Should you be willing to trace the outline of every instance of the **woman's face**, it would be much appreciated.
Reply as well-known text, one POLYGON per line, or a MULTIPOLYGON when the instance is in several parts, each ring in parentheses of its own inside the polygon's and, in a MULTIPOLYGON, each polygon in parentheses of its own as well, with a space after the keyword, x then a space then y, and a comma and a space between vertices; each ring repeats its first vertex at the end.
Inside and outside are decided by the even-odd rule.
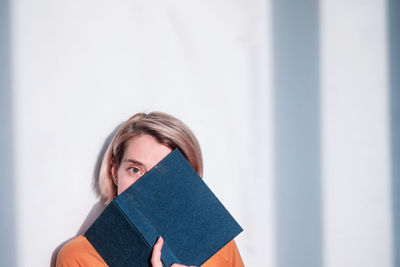
POLYGON ((113 180, 117 187, 117 191, 118 195, 125 191, 130 186, 172 151, 169 147, 159 143, 155 138, 147 134, 143 134, 130 140, 128 143, 121 161, 120 165, 112 167, 113 180))

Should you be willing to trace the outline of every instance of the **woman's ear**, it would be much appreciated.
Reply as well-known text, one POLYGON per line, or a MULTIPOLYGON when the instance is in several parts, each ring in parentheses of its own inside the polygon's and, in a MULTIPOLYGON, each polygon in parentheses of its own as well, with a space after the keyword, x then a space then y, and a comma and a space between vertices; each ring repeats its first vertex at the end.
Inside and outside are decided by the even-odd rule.
POLYGON ((116 165, 114 163, 111 168, 112 179, 115 185, 117 186, 118 184, 117 173, 117 169, 118 169, 116 165))

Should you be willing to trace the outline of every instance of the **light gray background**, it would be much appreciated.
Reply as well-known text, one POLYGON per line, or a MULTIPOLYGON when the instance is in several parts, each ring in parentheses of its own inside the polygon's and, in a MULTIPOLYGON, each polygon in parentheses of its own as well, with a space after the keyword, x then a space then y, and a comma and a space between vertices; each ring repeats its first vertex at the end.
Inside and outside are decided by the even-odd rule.
POLYGON ((49 266, 53 251, 63 242, 86 228, 97 201, 91 185, 97 158, 106 139, 116 126, 136 112, 158 110, 170 113, 186 122, 200 140, 205 162, 205 180, 245 230, 236 240, 246 266, 394 267, 400 244, 393 237, 399 234, 397 192, 393 187, 399 180, 398 167, 398 80, 392 78, 399 65, 395 48, 399 38, 395 31, 400 9, 393 1, 284 0, 224 1, 106 1, 2 0, 0 8, 0 55, 1 109, 0 196, 1 213, 0 266, 49 266))

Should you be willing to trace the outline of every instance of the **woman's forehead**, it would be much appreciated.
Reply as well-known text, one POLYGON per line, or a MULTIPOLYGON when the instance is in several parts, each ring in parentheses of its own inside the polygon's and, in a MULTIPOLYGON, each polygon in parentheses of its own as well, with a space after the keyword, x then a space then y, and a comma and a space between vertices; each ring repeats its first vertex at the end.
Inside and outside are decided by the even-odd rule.
POLYGON ((153 137, 146 134, 144 134, 139 136, 132 138, 127 144, 123 157, 122 161, 127 162, 131 161, 131 162, 135 161, 144 165, 149 169, 156 165, 160 161, 167 155, 172 151, 169 147, 160 143, 153 137))

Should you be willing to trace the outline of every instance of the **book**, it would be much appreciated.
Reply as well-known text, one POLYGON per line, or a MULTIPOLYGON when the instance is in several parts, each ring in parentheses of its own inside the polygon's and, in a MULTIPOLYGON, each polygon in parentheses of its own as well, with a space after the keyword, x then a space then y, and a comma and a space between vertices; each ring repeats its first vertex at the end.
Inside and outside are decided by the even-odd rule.
POLYGON ((239 234, 243 230, 208 187, 203 180, 194 170, 179 150, 175 149, 154 167, 111 202, 87 231, 84 235, 108 265, 121 267, 126 266, 151 266, 150 261, 153 247, 160 235, 164 240, 161 258, 163 265, 168 267, 174 263, 199 266, 205 262, 239 234))

